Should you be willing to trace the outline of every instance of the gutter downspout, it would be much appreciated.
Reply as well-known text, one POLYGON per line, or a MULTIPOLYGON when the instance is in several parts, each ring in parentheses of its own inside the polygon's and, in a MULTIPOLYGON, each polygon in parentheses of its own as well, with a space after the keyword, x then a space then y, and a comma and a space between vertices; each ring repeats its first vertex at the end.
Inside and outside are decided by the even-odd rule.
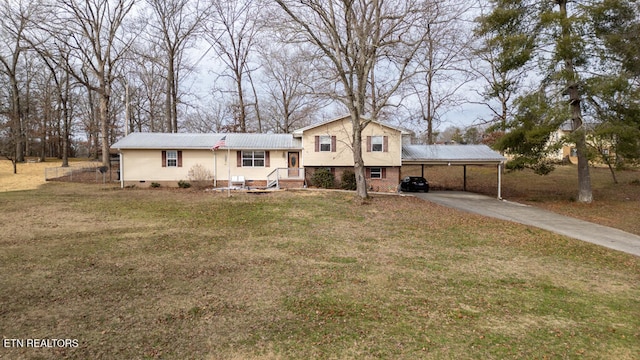
POLYGON ((119 177, 121 189, 125 188, 124 187, 124 175, 123 166, 124 168, 123 159, 123 155, 119 150, 119 167, 120 172, 119 177))

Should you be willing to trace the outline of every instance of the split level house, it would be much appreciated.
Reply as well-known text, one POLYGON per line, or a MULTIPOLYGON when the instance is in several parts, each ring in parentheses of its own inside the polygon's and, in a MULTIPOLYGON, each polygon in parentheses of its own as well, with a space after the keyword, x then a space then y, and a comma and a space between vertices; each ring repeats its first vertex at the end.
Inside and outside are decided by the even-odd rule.
MULTIPOLYGON (((150 186, 153 182, 165 186, 177 186, 179 181, 189 181, 203 173, 216 186, 294 188, 308 185, 314 172, 321 168, 329 169, 338 180, 344 171, 354 167, 353 152, 351 147, 352 127, 349 116, 327 121, 297 130, 291 134, 258 134, 238 133, 216 134, 160 133, 132 133, 115 143, 111 148, 119 153, 121 186, 150 186)), ((409 145, 409 133, 400 128, 373 121, 362 132, 362 151, 368 187, 373 191, 394 192, 402 176, 422 174, 402 174, 403 163, 418 164, 429 164, 445 164, 462 160, 466 164, 487 164, 501 166, 505 159, 497 153, 485 146, 464 146, 466 155, 452 155, 451 151, 446 152, 448 158, 430 159, 416 157, 415 154, 434 154, 437 158, 442 152, 425 145, 409 145)))

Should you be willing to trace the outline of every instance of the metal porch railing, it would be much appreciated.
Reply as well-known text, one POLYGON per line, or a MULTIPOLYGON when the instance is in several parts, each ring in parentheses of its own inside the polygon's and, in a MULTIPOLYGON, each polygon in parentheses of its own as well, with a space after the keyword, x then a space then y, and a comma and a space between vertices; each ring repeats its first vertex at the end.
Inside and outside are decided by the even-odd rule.
POLYGON ((305 177, 304 168, 275 168, 267 177, 267 188, 271 188, 280 189, 280 181, 285 180, 300 180, 304 181, 305 177))

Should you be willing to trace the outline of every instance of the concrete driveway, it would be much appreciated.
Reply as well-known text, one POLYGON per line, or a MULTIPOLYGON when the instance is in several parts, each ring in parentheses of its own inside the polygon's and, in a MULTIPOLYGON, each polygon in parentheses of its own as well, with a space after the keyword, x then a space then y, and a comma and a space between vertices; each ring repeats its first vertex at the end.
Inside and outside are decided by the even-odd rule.
POLYGON ((635 255, 640 257, 640 236, 632 234, 616 229, 557 214, 531 206, 503 200, 499 200, 493 197, 467 192, 441 191, 433 191, 428 193, 418 193, 412 194, 422 199, 453 208, 468 212, 510 221, 543 229, 566 236, 635 255))

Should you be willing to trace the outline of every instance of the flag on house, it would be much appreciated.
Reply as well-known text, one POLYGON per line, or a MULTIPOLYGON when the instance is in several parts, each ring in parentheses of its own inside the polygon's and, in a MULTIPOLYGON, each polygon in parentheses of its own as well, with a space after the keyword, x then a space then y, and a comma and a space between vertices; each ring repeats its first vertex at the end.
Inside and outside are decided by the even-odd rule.
POLYGON ((217 149, 226 145, 226 136, 223 136, 219 141, 215 143, 211 150, 217 150, 217 149))

